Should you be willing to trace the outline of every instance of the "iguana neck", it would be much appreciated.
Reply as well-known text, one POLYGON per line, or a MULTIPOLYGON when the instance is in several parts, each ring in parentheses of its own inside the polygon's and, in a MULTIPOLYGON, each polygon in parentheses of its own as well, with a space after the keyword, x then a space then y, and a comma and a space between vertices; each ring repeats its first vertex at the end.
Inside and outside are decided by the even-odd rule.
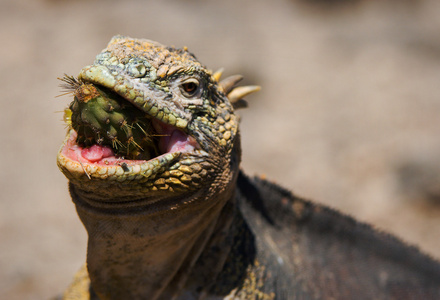
MULTIPOLYGON (((193 199, 182 199, 183 202, 192 200, 192 204, 182 206, 175 210, 153 211, 139 207, 134 209, 108 210, 94 206, 95 201, 90 199, 86 194, 71 184, 71 195, 76 205, 77 211, 88 233, 87 265, 92 288, 101 300, 114 299, 174 299, 183 292, 190 293, 185 285, 195 263, 208 244, 210 249, 217 244, 224 246, 227 232, 232 220, 234 203, 233 196, 234 187, 229 188, 211 198, 198 201, 192 195, 193 199)), ((223 251, 216 261, 220 266, 211 266, 216 270, 220 271, 228 251, 223 251)), ((197 277, 195 282, 192 274, 191 286, 198 286, 197 277)), ((116 198, 107 202, 118 202, 116 198)), ((199 280, 205 281, 206 277, 199 280)))

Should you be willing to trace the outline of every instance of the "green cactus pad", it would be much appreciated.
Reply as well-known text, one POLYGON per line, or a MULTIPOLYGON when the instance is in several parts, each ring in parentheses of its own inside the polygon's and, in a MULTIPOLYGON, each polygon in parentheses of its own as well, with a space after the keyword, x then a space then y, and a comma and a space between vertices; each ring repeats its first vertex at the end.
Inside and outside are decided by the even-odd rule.
POLYGON ((92 84, 79 82, 72 78, 68 78, 74 82, 75 88, 73 93, 75 97, 69 108, 71 112, 70 121, 70 125, 77 133, 77 144, 87 147, 97 144, 110 146, 118 156, 124 157, 130 159, 141 159, 146 160, 158 155, 157 145, 154 141, 156 135, 154 129, 148 116, 144 113, 115 93, 106 89, 92 84))

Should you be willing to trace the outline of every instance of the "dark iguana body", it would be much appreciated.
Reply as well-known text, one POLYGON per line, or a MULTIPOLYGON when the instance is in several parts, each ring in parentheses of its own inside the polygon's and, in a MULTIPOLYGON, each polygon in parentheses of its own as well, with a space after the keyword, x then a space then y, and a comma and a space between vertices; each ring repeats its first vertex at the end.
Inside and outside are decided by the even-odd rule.
MULTIPOLYGON (((187 50, 166 47, 152 41, 115 37, 92 65, 82 69, 73 94, 78 94, 78 87, 88 84, 113 93, 146 115, 142 124, 151 123, 156 137, 154 150, 137 147, 139 157, 153 157, 149 161, 126 159, 115 154, 119 150, 105 136, 115 139, 116 133, 110 136, 99 126, 105 126, 105 116, 114 110, 107 109, 103 114, 89 112, 71 121, 85 124, 73 128, 84 128, 95 115, 102 119, 87 135, 87 145, 81 144, 85 133, 70 131, 58 156, 58 165, 70 182, 70 191, 80 217, 89 234, 87 268, 80 271, 64 295, 65 299, 351 299, 440 299, 440 264, 386 234, 378 233, 369 227, 331 210, 297 198, 285 190, 258 178, 249 179, 239 171, 240 151, 238 120, 233 108, 242 105, 241 97, 254 88, 234 88, 238 77, 231 77, 219 82, 219 74, 211 74, 187 50)), ((113 122, 112 128, 118 131, 119 122, 113 122)))

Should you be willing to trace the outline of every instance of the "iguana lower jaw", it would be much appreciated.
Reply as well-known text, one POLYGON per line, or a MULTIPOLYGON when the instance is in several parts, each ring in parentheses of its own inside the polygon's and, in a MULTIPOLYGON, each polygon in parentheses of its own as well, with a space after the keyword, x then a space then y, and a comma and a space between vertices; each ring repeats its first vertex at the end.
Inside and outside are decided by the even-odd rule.
POLYGON ((202 175, 207 175, 206 172, 187 174, 196 169, 185 165, 185 163, 205 156, 204 150, 198 149, 197 143, 191 138, 179 133, 171 133, 161 139, 159 147, 165 152, 149 160, 132 160, 117 156, 110 147, 96 144, 86 148, 76 143, 77 134, 72 128, 68 133, 57 159, 58 166, 70 181, 81 189, 96 196, 95 199, 103 199, 108 203, 113 197, 119 200, 126 199, 132 200, 140 197, 144 198, 148 193, 149 195, 168 193, 176 194, 194 189, 198 185, 202 175), (178 162, 184 160, 182 164, 178 162))

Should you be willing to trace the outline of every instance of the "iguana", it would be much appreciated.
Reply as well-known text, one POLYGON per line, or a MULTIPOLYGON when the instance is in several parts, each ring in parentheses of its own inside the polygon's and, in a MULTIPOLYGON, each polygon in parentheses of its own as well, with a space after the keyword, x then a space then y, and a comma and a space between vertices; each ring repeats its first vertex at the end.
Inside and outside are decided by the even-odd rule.
POLYGON ((392 236, 375 230, 331 209, 297 197, 277 185, 258 177, 248 178, 239 168, 241 151, 240 146, 239 120, 234 110, 244 105, 243 97, 259 88, 255 87, 235 87, 241 77, 233 76, 220 81, 221 72, 211 73, 185 48, 167 47, 149 40, 115 36, 92 64, 82 69, 78 77, 64 77, 64 81, 75 97, 66 114, 70 129, 57 157, 58 167, 69 180, 70 193, 80 218, 88 233, 87 263, 76 275, 72 284, 64 294, 63 299, 372 299, 440 299, 440 264, 392 236))

